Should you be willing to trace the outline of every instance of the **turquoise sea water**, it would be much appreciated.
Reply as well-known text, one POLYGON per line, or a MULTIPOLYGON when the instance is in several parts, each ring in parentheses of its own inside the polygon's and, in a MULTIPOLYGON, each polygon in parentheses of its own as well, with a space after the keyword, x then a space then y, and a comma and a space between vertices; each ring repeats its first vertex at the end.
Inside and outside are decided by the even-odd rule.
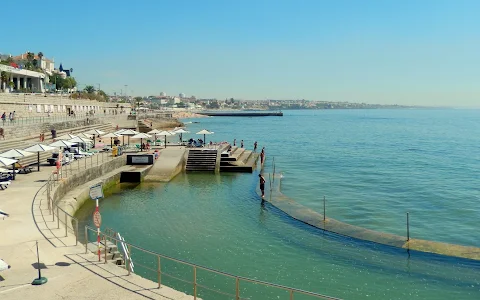
MULTIPOLYGON (((405 235, 405 213, 410 212, 412 237, 480 247, 476 223, 480 218, 478 171, 480 164, 480 110, 336 110, 332 111, 286 111, 284 117, 248 118, 219 117, 195 119, 201 123, 188 124, 190 131, 195 132, 205 128, 216 132, 210 139, 217 141, 243 139, 247 148, 252 148, 255 140, 266 147, 268 172, 274 156, 277 171, 283 172, 282 187, 283 193, 306 206, 321 212, 323 195, 327 197, 327 215, 342 221, 376 230, 405 235)), ((409 255, 405 251, 328 234, 294 220, 267 204, 262 206, 255 191, 257 180, 256 174, 183 174, 166 184, 125 189, 101 202, 103 224, 125 234, 127 240, 142 247, 224 271, 348 299, 480 299, 480 264, 476 262, 415 252, 409 255)), ((251 287, 245 294, 257 292, 250 299, 277 299, 275 295, 251 287)), ((90 223, 92 207, 87 205, 78 215, 90 223)), ((209 278, 208 282, 223 286, 220 279, 209 278)), ((172 281, 170 285, 182 289, 188 288, 172 281)), ((149 260, 137 253, 138 262, 149 260)), ((155 279, 154 275, 145 271, 145 276, 155 279)), ((212 296, 207 299, 226 299, 212 296)))

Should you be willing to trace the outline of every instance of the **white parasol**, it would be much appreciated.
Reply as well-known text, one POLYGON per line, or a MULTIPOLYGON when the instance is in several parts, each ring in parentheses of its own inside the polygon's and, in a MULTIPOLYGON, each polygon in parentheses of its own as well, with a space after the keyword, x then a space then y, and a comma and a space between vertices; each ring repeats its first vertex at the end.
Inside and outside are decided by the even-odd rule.
POLYGON ((204 135, 204 139, 203 140, 204 144, 206 144, 206 136, 207 134, 211 135, 209 134, 214 134, 214 132, 204 129, 200 131, 195 134, 202 134, 204 135))
POLYGON ((165 138, 165 147, 167 147, 167 142, 166 138, 167 136, 171 136, 174 135, 174 134, 168 131, 160 131, 160 132, 156 134, 161 135, 163 135, 165 138))
POLYGON ((57 148, 41 144, 36 144, 24 149, 25 151, 32 152, 37 152, 37 159, 38 171, 40 171, 40 152, 45 152, 54 150, 57 148))

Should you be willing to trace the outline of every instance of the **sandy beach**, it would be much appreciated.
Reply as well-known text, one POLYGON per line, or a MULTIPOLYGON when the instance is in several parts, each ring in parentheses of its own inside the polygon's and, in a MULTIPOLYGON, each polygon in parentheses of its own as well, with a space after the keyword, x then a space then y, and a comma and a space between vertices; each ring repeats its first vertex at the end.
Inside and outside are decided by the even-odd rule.
POLYGON ((191 112, 185 111, 180 111, 178 112, 174 112, 173 114, 173 118, 179 119, 186 118, 200 118, 209 117, 207 116, 191 112))

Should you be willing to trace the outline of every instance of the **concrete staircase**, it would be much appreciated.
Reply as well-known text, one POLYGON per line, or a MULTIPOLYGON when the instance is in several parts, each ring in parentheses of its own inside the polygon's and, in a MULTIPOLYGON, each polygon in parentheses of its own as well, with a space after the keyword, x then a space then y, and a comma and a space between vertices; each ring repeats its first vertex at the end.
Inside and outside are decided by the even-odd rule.
POLYGON ((221 153, 220 166, 220 172, 253 172, 256 166, 256 162, 259 156, 260 155, 252 151, 234 146, 231 149, 230 154, 226 153, 221 153))
MULTIPOLYGON (((106 246, 104 240, 101 240, 100 245, 100 258, 103 262, 105 259, 105 251, 107 252, 106 254, 107 262, 115 264, 115 265, 124 266, 124 260, 122 255, 118 249, 117 245, 113 243, 108 240, 106 242, 106 246)), ((87 244, 87 249, 93 253, 96 254, 98 253, 98 247, 97 242, 91 242, 87 244)))
POLYGON ((143 122, 144 121, 139 121, 138 124, 138 128, 137 132, 138 131, 141 133, 147 133, 153 129, 148 125, 143 122))
MULTIPOLYGON (((44 142, 40 142, 38 137, 26 137, 24 138, 0 141, 0 153, 16 148, 17 149, 23 149, 30 146, 35 144, 40 143, 47 145, 53 142, 50 135, 46 134, 44 142)), ((90 125, 67 129, 57 131, 57 137, 67 133, 78 134, 87 131, 91 129, 99 129, 108 132, 113 131, 114 129, 111 124, 93 124, 95 125, 90 125)), ((37 155, 32 155, 19 160, 19 163, 24 166, 31 166, 37 164, 37 155)), ((40 152, 40 161, 41 165, 46 164, 46 159, 51 157, 51 152, 40 152)))
POLYGON ((202 171, 215 172, 218 152, 217 150, 206 149, 200 150, 194 149, 189 150, 187 162, 186 167, 186 171, 189 172, 202 171))

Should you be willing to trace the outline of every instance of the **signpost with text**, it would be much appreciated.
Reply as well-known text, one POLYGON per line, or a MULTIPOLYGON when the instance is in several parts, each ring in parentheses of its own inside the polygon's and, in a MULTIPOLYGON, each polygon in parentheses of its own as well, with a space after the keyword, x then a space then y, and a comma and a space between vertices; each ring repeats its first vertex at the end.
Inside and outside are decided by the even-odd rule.
POLYGON ((100 248, 100 233, 101 219, 101 215, 99 211, 99 199, 104 197, 103 196, 103 191, 102 184, 100 183, 90 187, 90 191, 89 194, 91 199, 96 201, 96 207, 95 211, 93 215, 93 220, 94 224, 97 228, 97 247, 98 257, 99 263, 101 259, 100 248))

